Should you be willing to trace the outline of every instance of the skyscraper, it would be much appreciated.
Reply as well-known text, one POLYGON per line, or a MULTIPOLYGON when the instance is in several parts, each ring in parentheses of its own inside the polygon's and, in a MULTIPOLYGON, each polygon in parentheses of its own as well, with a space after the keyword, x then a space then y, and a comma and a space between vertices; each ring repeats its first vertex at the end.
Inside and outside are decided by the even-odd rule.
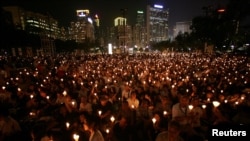
POLYGON ((168 34, 169 28, 168 26, 169 10, 162 5, 158 5, 156 4, 152 6, 150 5, 147 6, 146 22, 147 34, 147 44, 149 45, 152 43, 164 41, 168 39, 168 34))

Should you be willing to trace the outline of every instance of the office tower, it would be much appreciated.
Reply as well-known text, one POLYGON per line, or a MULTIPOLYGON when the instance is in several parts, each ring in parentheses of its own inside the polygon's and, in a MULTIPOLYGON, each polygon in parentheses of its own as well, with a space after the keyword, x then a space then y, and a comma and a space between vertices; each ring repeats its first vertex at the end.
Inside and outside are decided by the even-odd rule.
POLYGON ((162 5, 158 5, 156 4, 152 6, 150 5, 147 6, 146 22, 147 34, 147 42, 149 46, 152 43, 154 43, 168 40, 168 33, 169 29, 168 24, 169 14, 169 10, 162 5))

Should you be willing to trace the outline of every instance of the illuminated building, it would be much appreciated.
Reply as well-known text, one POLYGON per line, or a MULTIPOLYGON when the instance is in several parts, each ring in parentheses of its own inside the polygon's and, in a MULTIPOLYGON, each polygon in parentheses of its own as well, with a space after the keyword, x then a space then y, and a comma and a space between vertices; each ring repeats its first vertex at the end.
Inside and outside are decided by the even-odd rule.
POLYGON ((69 31, 69 39, 71 40, 75 40, 77 42, 82 43, 86 41, 87 40, 91 42, 92 40, 93 42, 95 38, 94 33, 94 27, 92 17, 91 19, 89 10, 76 10, 76 12, 77 20, 75 22, 71 22, 70 24, 69 31))
POLYGON ((188 21, 184 22, 176 22, 176 24, 174 28, 174 34, 173 32, 174 39, 178 34, 191 33, 191 31, 190 27, 192 23, 191 21, 188 21))
POLYGON ((64 28, 60 29, 58 26, 58 21, 48 14, 44 15, 44 14, 37 13, 25 10, 23 8, 16 6, 7 6, 2 8, 9 13, 11 13, 12 19, 13 24, 16 29, 23 30, 30 34, 32 34, 39 35, 41 39, 41 53, 49 55, 54 54, 55 48, 54 43, 54 39, 60 39, 65 40, 66 38, 66 34, 64 28))
POLYGON ((159 42, 168 40, 169 37, 168 36, 169 27, 168 26, 169 10, 165 8, 161 5, 156 5, 152 6, 148 5, 147 8, 146 20, 147 34, 147 40, 148 44, 156 42, 159 42))
POLYGON ((115 33, 114 33, 117 37, 118 40, 117 41, 115 44, 123 50, 120 51, 124 52, 124 51, 126 52, 129 46, 130 48, 131 46, 131 33, 132 31, 131 26, 127 25, 127 19, 123 17, 117 17, 116 19, 115 17, 114 23, 115 33))
POLYGON ((145 17, 144 12, 140 10, 140 12, 138 9, 137 14, 136 24, 133 28, 133 32, 132 36, 134 47, 140 50, 140 49, 145 48, 147 44, 146 37, 147 37, 145 23, 145 17))

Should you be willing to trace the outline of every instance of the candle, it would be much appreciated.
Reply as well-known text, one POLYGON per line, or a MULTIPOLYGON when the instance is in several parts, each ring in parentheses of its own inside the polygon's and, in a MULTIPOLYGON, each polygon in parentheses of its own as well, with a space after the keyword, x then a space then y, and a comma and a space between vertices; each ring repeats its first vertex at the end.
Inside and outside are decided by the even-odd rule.
POLYGON ((110 130, 109 132, 109 129, 106 129, 106 133, 109 134, 110 130))
POLYGON ((76 141, 80 140, 79 139, 79 135, 77 134, 73 134, 73 139, 76 141))
POLYGON ((229 100, 224 100, 224 103, 227 103, 228 101, 229 100))
POLYGON ((193 109, 193 105, 189 105, 188 107, 190 111, 191 110, 193 109))
POLYGON ((163 111, 163 115, 167 115, 167 111, 163 111))
POLYGON ((154 124, 156 123, 156 118, 152 118, 153 125, 154 124))
POLYGON ((98 112, 99 116, 101 116, 102 112, 100 109, 98 112))
POLYGON ((66 128, 68 129, 70 125, 70 123, 68 122, 66 122, 66 128))
POLYGON ((64 97, 65 96, 67 95, 67 91, 65 89, 63 92, 64 97))
POLYGON ((211 102, 213 103, 214 107, 218 107, 220 104, 220 102, 216 101, 211 102))
POLYGON ((203 103, 202 108, 205 109, 206 107, 205 103, 204 105, 203 103))
POLYGON ((114 115, 113 117, 112 115, 110 119, 112 123, 115 121, 114 115))
POLYGON ((131 106, 133 110, 135 107, 134 105, 131 106))

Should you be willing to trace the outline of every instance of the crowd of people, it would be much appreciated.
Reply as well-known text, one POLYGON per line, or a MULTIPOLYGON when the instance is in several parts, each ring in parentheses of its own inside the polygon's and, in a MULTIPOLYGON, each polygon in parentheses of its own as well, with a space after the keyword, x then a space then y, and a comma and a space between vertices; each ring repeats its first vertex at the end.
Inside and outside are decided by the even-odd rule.
POLYGON ((203 141, 208 139, 210 126, 223 124, 237 125, 241 124, 250 125, 250 60, 245 56, 224 54, 218 55, 214 54, 184 53, 172 52, 168 53, 123 55, 91 55, 59 54, 55 56, 37 56, 31 57, 9 56, 0 56, 0 140, 51 141, 119 141, 203 141))

